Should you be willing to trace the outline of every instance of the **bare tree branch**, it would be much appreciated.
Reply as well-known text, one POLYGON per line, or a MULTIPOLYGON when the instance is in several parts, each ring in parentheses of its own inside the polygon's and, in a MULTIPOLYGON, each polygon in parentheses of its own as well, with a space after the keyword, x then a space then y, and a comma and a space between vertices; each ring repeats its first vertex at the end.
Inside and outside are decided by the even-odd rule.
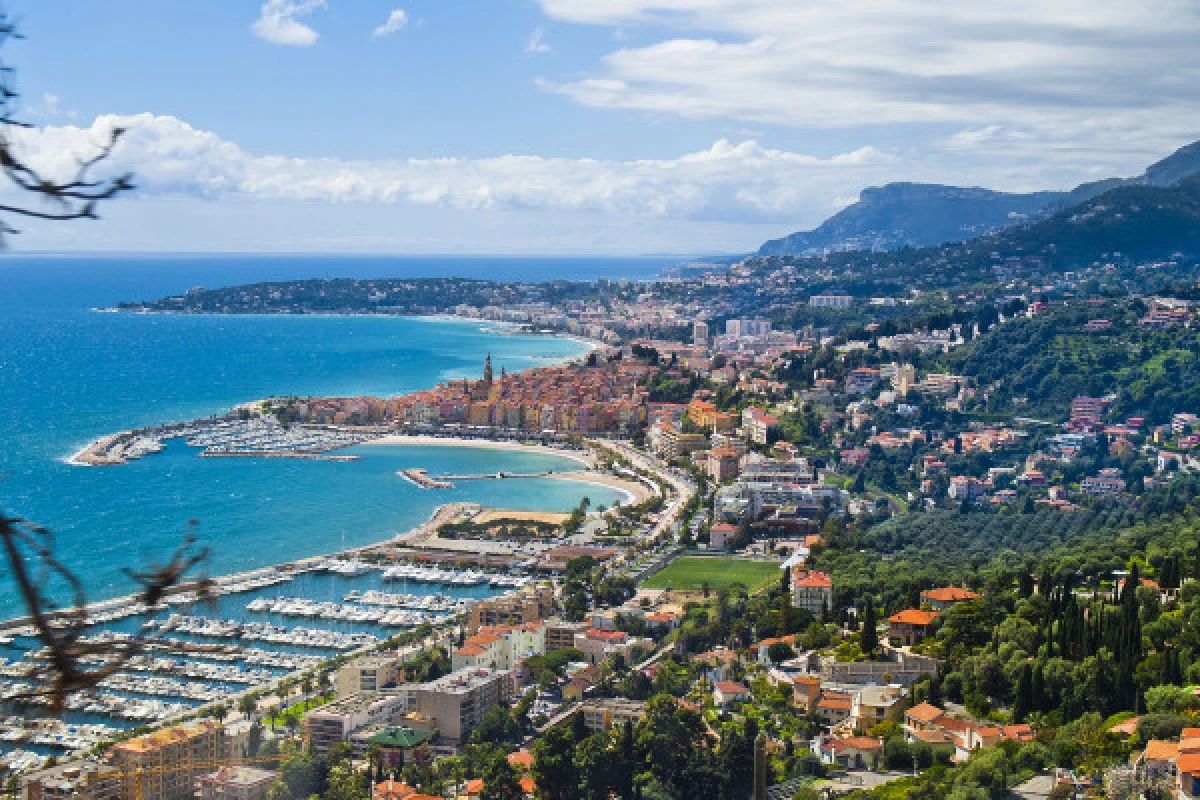
MULTIPOLYGON (((29 193, 43 202, 56 207, 55 211, 41 210, 14 203, 0 203, 0 213, 53 221, 63 221, 98 218, 95 211, 97 203, 111 199, 135 188, 132 174, 126 173, 111 177, 93 177, 92 172, 112 155, 126 129, 114 127, 107 140, 91 157, 78 159, 75 173, 70 179, 60 180, 44 175, 19 157, 11 135, 11 131, 32 127, 27 123, 17 119, 15 109, 19 94, 12 85, 14 71, 0 63, 0 170, 16 190, 29 193)), ((0 10, 0 47, 10 39, 21 38, 15 24, 5 11, 0 10)), ((17 229, 0 219, 0 247, 4 246, 3 235, 20 233, 17 229)))
MULTIPOLYGON (((72 693, 94 688, 108 677, 121 670, 132 657, 142 652, 150 639, 143 625, 134 637, 120 642, 102 642, 86 641, 87 618, 86 599, 81 581, 56 556, 53 532, 17 517, 0 516, 0 543, 32 625, 46 652, 46 674, 32 676, 39 685, 33 692, 18 696, 16 700, 48 699, 51 713, 61 713, 72 693), (51 597, 51 585, 56 581, 62 581, 72 598, 72 606, 59 610, 51 597), (90 670, 86 664, 100 664, 90 670)), ((208 550, 192 551, 195 537, 189 534, 165 566, 152 566, 142 572, 126 571, 142 587, 138 599, 147 608, 146 619, 152 618, 168 592, 185 581, 186 573, 207 558, 208 550)), ((201 600, 211 596, 212 584, 202 580, 194 586, 201 600)))

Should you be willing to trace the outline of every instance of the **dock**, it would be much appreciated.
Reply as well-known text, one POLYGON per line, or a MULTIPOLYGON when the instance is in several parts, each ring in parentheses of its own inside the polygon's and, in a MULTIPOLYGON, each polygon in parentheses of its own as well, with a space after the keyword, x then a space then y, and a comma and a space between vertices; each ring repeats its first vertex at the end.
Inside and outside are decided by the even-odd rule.
POLYGON ((340 462, 358 461, 360 457, 356 455, 340 455, 308 451, 269 450, 262 451, 246 450, 214 450, 210 449, 202 451, 199 455, 202 457, 217 458, 223 457, 228 458, 280 458, 340 462))
POLYGON ((455 488, 455 484, 445 478, 438 479, 430 477, 426 469, 418 468, 401 470, 397 473, 411 482, 424 489, 455 488))

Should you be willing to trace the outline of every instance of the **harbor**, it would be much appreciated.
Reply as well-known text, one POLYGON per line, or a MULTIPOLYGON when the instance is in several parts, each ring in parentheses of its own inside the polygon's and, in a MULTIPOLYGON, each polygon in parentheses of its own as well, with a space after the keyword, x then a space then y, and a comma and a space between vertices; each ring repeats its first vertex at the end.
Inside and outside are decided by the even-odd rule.
MULTIPOLYGON (((166 721, 212 703, 231 702, 243 691, 269 685, 285 675, 311 669, 337 654, 358 652, 423 623, 444 624, 479 600, 523 585, 529 578, 508 573, 428 567, 415 564, 375 564, 353 555, 312 559, 215 580, 211 599, 185 587, 151 610, 125 597, 89 606, 83 643, 110 645, 114 651, 137 640, 138 653, 92 689, 73 693, 59 718, 48 717, 50 699, 43 694, 49 656, 30 624, 0 624, 0 706, 8 716, 0 718, 0 766, 21 770, 37 767, 47 758, 78 755, 128 728, 166 721)), ((85 667, 103 667, 104 656, 84 658, 85 667)))
POLYGON ((69 459, 69 463, 91 466, 116 466, 164 451, 167 440, 183 439, 189 447, 197 448, 203 457, 258 457, 342 461, 358 460, 354 455, 329 455, 333 451, 372 440, 382 434, 369 430, 349 430, 343 427, 308 425, 285 426, 272 417, 244 415, 236 412, 225 416, 142 428, 109 435, 92 442, 69 459))

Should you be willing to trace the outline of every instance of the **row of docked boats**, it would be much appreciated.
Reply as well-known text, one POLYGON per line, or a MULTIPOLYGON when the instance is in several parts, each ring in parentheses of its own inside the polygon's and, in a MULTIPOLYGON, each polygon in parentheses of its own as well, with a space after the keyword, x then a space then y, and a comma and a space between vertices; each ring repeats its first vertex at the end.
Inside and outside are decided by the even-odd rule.
POLYGON ((377 590, 368 590, 364 591, 352 590, 343 597, 343 602, 372 606, 378 606, 390 608, 403 608, 434 613, 456 613, 465 611, 473 604, 472 600, 456 598, 441 594, 423 595, 384 592, 377 590))
POLYGON ((312 571, 323 571, 349 578, 363 576, 377 569, 372 565, 357 559, 325 558, 312 565, 312 571))
MULTIPOLYGON (((108 691, 86 690, 72 693, 67 699, 65 708, 69 711, 116 718, 141 723, 152 723, 187 712, 192 706, 153 698, 127 696, 108 691)), ((17 681, 0 686, 0 702, 18 702, 25 705, 50 707, 52 700, 42 685, 17 681)))
POLYGON ((317 649, 352 650, 377 644, 380 638, 373 634, 360 632, 345 632, 297 627, 290 629, 265 623, 218 620, 204 617, 173 614, 165 620, 155 625, 163 632, 172 631, 180 634, 222 639, 239 639, 247 641, 258 641, 274 644, 317 649))
POLYGON ((375 437, 370 434, 356 433, 334 429, 295 427, 285 427, 272 419, 260 418, 248 420, 227 419, 190 432, 185 437, 187 445, 212 453, 307 453, 322 452, 354 445, 375 437))
POLYGON ((423 611, 360 606, 318 601, 302 598, 277 597, 273 598, 259 598, 247 604, 246 609, 251 612, 276 614, 282 616, 316 618, 334 621, 375 624, 390 627, 414 627, 423 623, 435 621, 431 614, 423 611))
POLYGON ((488 573, 483 571, 446 569, 409 564, 405 564, 386 568, 381 577, 389 581, 410 581, 422 583, 433 583, 451 586, 477 586, 487 584, 496 587, 516 588, 528 584, 530 577, 500 573, 488 573))

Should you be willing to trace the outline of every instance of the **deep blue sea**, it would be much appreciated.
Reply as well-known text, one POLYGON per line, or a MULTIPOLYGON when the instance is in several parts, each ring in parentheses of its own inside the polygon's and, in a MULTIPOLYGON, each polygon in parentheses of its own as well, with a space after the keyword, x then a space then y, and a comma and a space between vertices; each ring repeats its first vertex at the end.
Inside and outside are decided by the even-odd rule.
MULTIPOLYGON (((426 388, 449 378, 479 376, 485 356, 511 371, 554 362, 582 352, 582 344, 564 339, 496 334, 469 322, 407 318, 129 315, 93 312, 120 301, 154 298, 194 287, 311 277, 404 277, 446 275, 502 279, 651 278, 676 259, 261 257, 37 257, 0 255, 0 511, 22 515, 54 530, 58 556, 84 580, 91 600, 122 594, 133 588, 121 568, 167 558, 194 518, 201 541, 212 550, 208 573, 221 574, 373 542, 422 523, 441 502, 468 500, 499 507, 566 511, 586 495, 599 505, 616 499, 612 490, 546 479, 465 482, 454 490, 421 490, 395 475, 411 465, 449 473, 567 469, 574 463, 557 457, 466 448, 361 447, 359 462, 336 462, 201 458, 179 441, 165 452, 116 468, 69 466, 64 459, 97 436, 149 423, 188 419, 224 411, 239 402, 280 394, 393 395, 426 388)), ((0 576, 0 618, 17 613, 9 577, 0 576)))

